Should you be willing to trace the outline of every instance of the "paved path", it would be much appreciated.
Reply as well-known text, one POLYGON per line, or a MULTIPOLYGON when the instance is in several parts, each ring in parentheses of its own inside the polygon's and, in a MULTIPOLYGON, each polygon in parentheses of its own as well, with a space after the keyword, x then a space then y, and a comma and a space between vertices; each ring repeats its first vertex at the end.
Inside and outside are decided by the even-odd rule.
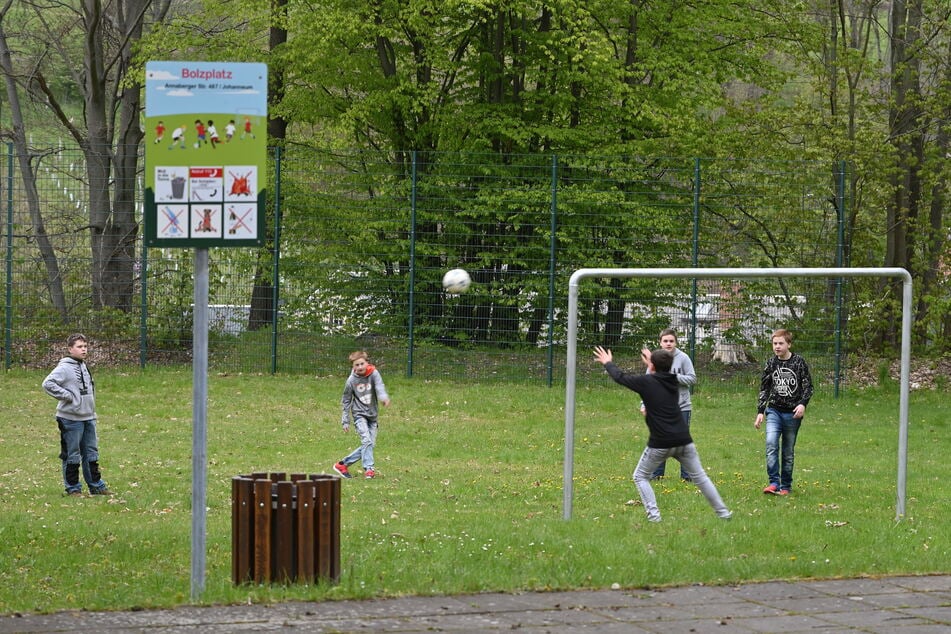
POLYGON ((67 612, 48 615, 0 616, 0 634, 29 632, 170 633, 294 632, 299 633, 393 632, 514 632, 559 634, 575 632, 639 634, 646 633, 683 634, 780 633, 784 634, 857 632, 891 634, 948 634, 951 630, 951 575, 848 580, 762 583, 734 586, 693 586, 654 590, 609 590, 514 594, 487 594, 441 597, 416 597, 362 601, 296 602, 259 606, 197 607, 127 612, 67 612))

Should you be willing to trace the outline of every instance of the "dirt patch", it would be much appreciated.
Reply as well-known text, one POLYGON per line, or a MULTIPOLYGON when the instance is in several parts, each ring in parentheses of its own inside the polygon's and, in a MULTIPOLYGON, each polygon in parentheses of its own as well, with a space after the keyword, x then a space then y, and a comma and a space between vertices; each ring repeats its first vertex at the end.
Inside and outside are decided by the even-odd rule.
MULTIPOLYGON (((846 372, 847 382, 851 385, 857 387, 868 387, 878 385, 884 376, 896 382, 900 381, 901 364, 899 359, 862 359, 851 366, 846 372)), ((951 384, 951 359, 912 359, 909 376, 909 386, 911 390, 946 388, 951 384)))
MULTIPOLYGON (((102 342, 91 339, 88 362, 90 369, 121 368, 137 367, 140 363, 140 355, 138 342, 107 341, 102 342)), ((52 370, 61 358, 67 355, 66 345, 61 342, 35 341, 22 342, 17 349, 13 365, 26 369, 52 370)), ((189 363, 191 359, 191 350, 174 352, 164 351, 157 352, 150 351, 148 361, 149 365, 165 365, 179 363, 189 363)))

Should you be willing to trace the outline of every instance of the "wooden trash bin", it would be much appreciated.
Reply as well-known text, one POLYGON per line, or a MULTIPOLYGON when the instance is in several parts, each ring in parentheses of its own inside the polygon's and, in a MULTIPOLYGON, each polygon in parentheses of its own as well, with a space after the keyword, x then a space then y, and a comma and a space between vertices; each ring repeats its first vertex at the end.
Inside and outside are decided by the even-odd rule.
POLYGON ((288 480, 285 473, 256 473, 232 478, 232 575, 234 583, 312 582, 318 579, 338 581, 340 573, 340 477, 323 474, 292 474, 288 480))

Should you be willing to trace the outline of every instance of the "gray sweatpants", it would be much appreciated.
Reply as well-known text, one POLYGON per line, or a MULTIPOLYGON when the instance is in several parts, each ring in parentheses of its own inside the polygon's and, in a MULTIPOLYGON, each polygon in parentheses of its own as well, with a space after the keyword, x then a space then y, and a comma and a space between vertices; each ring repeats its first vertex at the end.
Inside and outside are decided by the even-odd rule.
POLYGON ((652 475, 657 467, 670 457, 680 462, 681 466, 701 492, 719 517, 725 519, 729 518, 732 514, 722 500, 715 486, 703 469, 695 444, 691 443, 687 445, 662 449, 646 447, 633 474, 633 478, 638 490, 649 521, 656 522, 662 521, 650 480, 652 475))

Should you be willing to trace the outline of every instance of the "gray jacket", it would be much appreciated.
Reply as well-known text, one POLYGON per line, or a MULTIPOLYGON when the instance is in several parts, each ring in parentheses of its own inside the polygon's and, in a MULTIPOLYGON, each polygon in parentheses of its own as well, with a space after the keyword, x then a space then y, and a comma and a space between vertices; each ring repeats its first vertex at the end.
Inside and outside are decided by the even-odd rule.
POLYGON ((369 364, 366 376, 358 376, 352 371, 346 382, 341 402, 342 408, 342 424, 349 424, 351 413, 354 420, 358 418, 365 418, 369 420, 376 420, 378 413, 378 401, 389 402, 389 397, 379 371, 373 366, 369 364))
POLYGON ((59 401, 56 412, 56 416, 65 419, 79 421, 91 420, 96 418, 95 405, 94 382, 85 362, 69 357, 64 357, 41 384, 45 392, 59 401))
MULTIPOLYGON (((682 412, 687 411, 691 411, 692 407, 691 398, 691 386, 696 384, 697 379, 694 367, 689 356, 678 348, 674 348, 674 356, 670 372, 676 375, 679 386, 678 394, 679 398, 679 407, 682 412)), ((643 401, 640 408, 644 408, 643 401)))

